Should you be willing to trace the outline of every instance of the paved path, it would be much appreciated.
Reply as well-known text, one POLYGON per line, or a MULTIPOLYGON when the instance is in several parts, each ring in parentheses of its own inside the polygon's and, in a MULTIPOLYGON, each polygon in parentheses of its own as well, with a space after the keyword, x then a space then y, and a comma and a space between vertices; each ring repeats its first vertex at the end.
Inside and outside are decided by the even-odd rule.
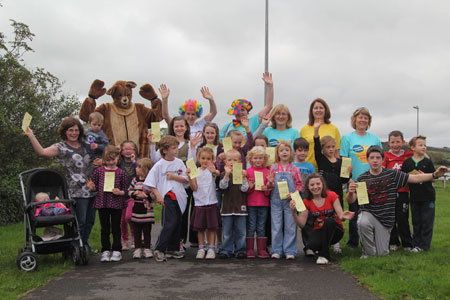
MULTIPOLYGON (((163 263, 158 263, 152 259, 144 260, 132 260, 130 251, 124 251, 124 260, 118 263, 100 263, 98 256, 92 258, 88 266, 80 267, 52 280, 47 286, 35 290, 27 295, 23 299, 67 300, 78 299, 88 300, 93 299, 197 299, 315 299, 379 299, 358 285, 355 279, 340 269, 338 265, 317 266, 314 259, 307 258, 301 255, 294 261, 264 259, 248 259, 242 260, 234 259, 207 261, 199 261, 195 260, 196 249, 188 248, 186 258, 179 260, 173 259, 163 263)), ((152 235, 154 241, 157 235, 152 235)))

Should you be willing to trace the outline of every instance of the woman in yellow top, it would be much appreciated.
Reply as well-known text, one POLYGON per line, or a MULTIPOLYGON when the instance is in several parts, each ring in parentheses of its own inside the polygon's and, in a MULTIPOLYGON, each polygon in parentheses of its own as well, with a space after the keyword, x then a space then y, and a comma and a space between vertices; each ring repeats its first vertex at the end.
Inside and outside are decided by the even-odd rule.
POLYGON ((341 137, 338 128, 331 123, 330 119, 331 113, 328 104, 322 98, 317 98, 311 103, 309 111, 309 119, 308 123, 300 131, 300 136, 304 138, 308 141, 309 145, 309 151, 306 160, 314 166, 318 173, 318 168, 317 164, 315 160, 314 145, 314 124, 319 123, 324 123, 320 127, 319 132, 319 136, 322 137, 327 135, 333 137, 336 142, 335 156, 339 158, 339 149, 340 141, 341 137))

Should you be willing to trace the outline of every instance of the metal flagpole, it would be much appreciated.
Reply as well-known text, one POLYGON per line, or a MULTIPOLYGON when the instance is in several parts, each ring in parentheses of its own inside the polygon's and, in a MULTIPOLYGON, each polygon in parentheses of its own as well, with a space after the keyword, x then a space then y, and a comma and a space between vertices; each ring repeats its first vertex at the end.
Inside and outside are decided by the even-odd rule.
POLYGON ((417 105, 412 107, 417 110, 417 137, 419 134, 419 106, 417 105))
MULTIPOLYGON (((268 0, 266 0, 265 3, 265 67, 264 71, 267 72, 268 72, 268 0)), ((267 88, 267 84, 264 84, 264 105, 266 105, 267 88)))

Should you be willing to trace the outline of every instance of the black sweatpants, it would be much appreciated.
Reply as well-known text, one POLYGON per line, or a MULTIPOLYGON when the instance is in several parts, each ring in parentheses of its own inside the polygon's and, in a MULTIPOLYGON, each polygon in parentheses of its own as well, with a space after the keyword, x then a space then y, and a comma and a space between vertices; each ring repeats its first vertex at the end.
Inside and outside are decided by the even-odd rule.
POLYGON ((155 249, 162 252, 171 251, 178 251, 179 247, 182 215, 177 201, 170 198, 167 194, 164 198, 164 204, 162 212, 162 229, 159 236, 155 249))
POLYGON ((412 242, 414 247, 419 247, 424 250, 429 250, 431 246, 432 237, 434 224, 435 212, 435 201, 426 201, 424 202, 411 202, 411 212, 413 228, 413 237, 412 242))
POLYGON ((121 238, 121 228, 120 226, 122 213, 122 209, 103 208, 98 210, 99 212, 99 218, 101 226, 101 237, 102 251, 122 251, 121 238), (112 232, 113 240, 112 248, 111 249, 110 234, 112 232))
POLYGON ((407 247, 412 248, 412 241, 410 228, 409 221, 409 197, 408 192, 400 192, 396 201, 395 216, 395 223, 392 229, 390 237, 390 245, 400 246, 400 242, 399 237, 401 240, 401 245, 405 248, 407 247))
POLYGON ((321 229, 317 229, 312 232, 308 238, 307 244, 307 248, 308 248, 314 251, 318 251, 320 256, 330 259, 330 254, 329 249, 332 244, 339 242, 342 238, 344 233, 342 228, 335 219, 331 218, 326 218, 323 225, 321 229))
POLYGON ((152 223, 150 222, 131 222, 135 238, 134 240, 135 248, 137 249, 141 248, 145 248, 149 249, 151 245, 151 233, 152 223), (142 234, 144 238, 144 242, 142 246, 142 243, 142 234))

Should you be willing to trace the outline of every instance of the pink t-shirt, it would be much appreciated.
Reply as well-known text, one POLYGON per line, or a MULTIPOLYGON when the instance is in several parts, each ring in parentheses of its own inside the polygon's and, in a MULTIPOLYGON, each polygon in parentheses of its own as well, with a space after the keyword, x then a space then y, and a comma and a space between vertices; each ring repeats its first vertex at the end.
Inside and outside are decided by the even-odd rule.
MULTIPOLYGON (((256 190, 253 188, 247 191, 247 206, 269 206, 269 199, 270 191, 264 192, 256 190)), ((261 168, 257 168, 252 166, 246 170, 247 174, 247 179, 252 182, 254 183, 255 181, 255 177, 254 172, 256 171, 263 172, 264 185, 267 185, 268 181, 267 180, 267 175, 269 171, 266 167, 261 168)))

